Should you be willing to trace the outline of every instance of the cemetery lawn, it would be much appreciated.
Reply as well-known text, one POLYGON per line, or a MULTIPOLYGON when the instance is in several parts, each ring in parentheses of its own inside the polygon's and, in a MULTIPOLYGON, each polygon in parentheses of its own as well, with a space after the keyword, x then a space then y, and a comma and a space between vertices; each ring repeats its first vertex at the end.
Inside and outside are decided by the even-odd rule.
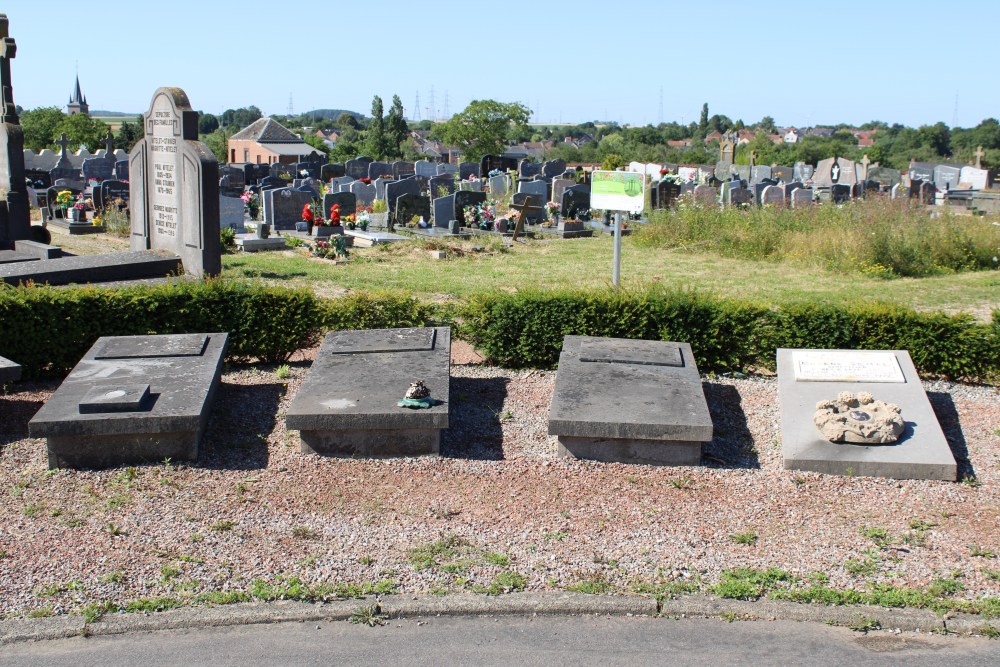
MULTIPOLYGON (((598 289, 611 285, 613 239, 606 235, 588 239, 528 241, 506 251, 495 241, 480 240, 461 242, 419 241, 378 248, 354 248, 347 262, 337 263, 307 256, 300 250, 232 254, 223 256, 224 275, 231 278, 248 278, 291 287, 310 287, 320 296, 335 296, 347 290, 403 290, 428 301, 455 301, 491 289, 514 290, 520 287, 598 289), (431 259, 430 250, 445 250, 446 260, 431 259), (481 253, 471 250, 477 244, 485 248, 481 253)), ((923 310, 965 311, 987 322, 993 309, 1000 308, 1000 271, 975 271, 920 278, 883 279, 856 273, 843 273, 788 262, 721 257, 713 253, 700 253, 639 246, 628 236, 623 239, 622 284, 633 289, 656 285, 709 292, 721 297, 744 299, 779 305, 802 301, 836 303, 848 300, 879 300, 923 310)), ((53 242, 78 255, 127 249, 127 240, 106 236, 71 237, 58 235, 53 242)))

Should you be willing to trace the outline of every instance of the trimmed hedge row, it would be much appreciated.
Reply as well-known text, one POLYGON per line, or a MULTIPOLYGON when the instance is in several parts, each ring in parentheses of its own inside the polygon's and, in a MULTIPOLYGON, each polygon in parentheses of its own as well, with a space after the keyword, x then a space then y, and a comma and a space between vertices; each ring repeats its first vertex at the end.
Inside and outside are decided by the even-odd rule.
POLYGON ((475 345, 486 357, 504 367, 555 367, 565 334, 689 341, 701 372, 722 372, 774 367, 777 347, 872 349, 908 349, 921 374, 977 381, 1000 378, 1000 311, 994 312, 993 324, 982 324, 966 314, 923 313, 891 304, 793 305, 777 308, 754 302, 721 299, 691 291, 532 291, 481 294, 454 309, 434 306, 397 293, 354 293, 334 299, 319 299, 308 290, 265 286, 261 283, 215 280, 120 289, 25 287, 0 287, 0 355, 21 363, 28 378, 64 376, 100 336, 229 331, 229 360, 277 362, 287 359, 295 350, 315 343, 323 330, 389 328, 445 323, 455 325, 457 335, 475 345))
POLYGON ((977 381, 1000 376, 1000 311, 994 311, 993 325, 980 323, 968 314, 925 313, 890 304, 855 303, 842 306, 811 304, 771 307, 758 303, 720 299, 688 291, 624 291, 490 293, 473 298, 464 309, 460 334, 494 362, 507 367, 555 367, 565 334, 636 338, 690 342, 701 372, 739 371, 755 367, 774 368, 777 348, 907 349, 921 374, 977 381))
POLYGON ((60 377, 66 375, 100 336, 161 334, 199 332, 230 332, 228 359, 235 362, 257 359, 267 362, 282 362, 298 349, 314 343, 321 332, 328 329, 369 328, 423 325, 428 308, 409 297, 391 294, 359 294, 326 301, 316 298, 310 290, 266 286, 260 283, 213 280, 202 282, 182 282, 158 286, 136 286, 119 289, 28 287, 0 286, 0 354, 23 365, 25 378, 60 377))

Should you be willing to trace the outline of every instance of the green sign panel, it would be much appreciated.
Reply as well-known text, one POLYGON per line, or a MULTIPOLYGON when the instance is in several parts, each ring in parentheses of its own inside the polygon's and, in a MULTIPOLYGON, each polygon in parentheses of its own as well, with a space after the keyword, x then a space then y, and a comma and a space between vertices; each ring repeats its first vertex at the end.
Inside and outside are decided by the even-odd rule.
POLYGON ((644 207, 644 201, 645 175, 641 173, 618 171, 594 171, 591 175, 591 208, 613 211, 624 211, 632 213, 641 213, 644 207))

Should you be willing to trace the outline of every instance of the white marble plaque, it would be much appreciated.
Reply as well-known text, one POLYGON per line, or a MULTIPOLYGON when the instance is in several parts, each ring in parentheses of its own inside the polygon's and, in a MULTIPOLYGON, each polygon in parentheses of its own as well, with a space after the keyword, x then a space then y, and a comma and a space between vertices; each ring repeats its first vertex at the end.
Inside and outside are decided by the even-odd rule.
POLYGON ((896 356, 893 352, 871 351, 826 350, 797 350, 792 353, 795 381, 836 382, 905 383, 905 379, 896 356))

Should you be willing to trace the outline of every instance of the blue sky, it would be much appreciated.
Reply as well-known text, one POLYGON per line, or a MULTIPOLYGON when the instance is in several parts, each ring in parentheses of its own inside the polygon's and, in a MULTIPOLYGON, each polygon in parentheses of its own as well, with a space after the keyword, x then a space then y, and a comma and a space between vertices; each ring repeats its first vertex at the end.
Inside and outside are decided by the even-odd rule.
POLYGON ((93 109, 144 112, 156 87, 183 87, 195 108, 212 113, 255 104, 267 114, 288 112, 290 94, 296 114, 314 108, 346 108, 369 114, 373 95, 381 95, 387 109, 394 93, 399 95, 411 118, 419 94, 421 118, 428 118, 432 87, 437 116, 459 111, 474 98, 521 102, 534 111, 533 122, 580 122, 599 119, 634 124, 697 120, 703 102, 714 112, 753 123, 770 114, 781 127, 881 120, 915 126, 939 122, 966 127, 1000 115, 1000 95, 989 34, 1000 21, 1000 2, 953 1, 760 3, 719 0, 679 3, 666 0, 603 2, 557 0, 452 2, 441 0, 395 0, 313 3, 248 0, 233 2, 174 0, 169 2, 20 0, 5 8, 19 51, 12 65, 15 102, 24 107, 66 106, 77 66, 84 93, 93 109))

